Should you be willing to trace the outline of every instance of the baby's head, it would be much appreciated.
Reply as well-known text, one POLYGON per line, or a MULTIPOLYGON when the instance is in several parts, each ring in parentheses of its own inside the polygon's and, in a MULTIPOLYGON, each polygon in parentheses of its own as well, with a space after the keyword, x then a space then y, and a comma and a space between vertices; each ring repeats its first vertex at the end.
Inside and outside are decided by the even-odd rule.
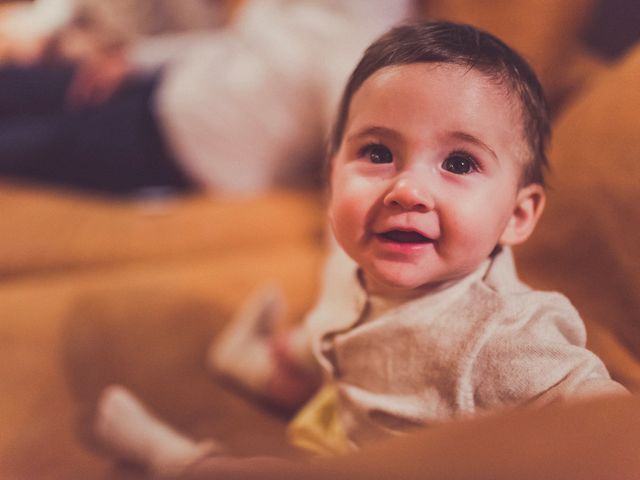
POLYGON ((513 245, 525 241, 533 230, 544 206, 544 175, 547 164, 545 150, 551 133, 543 91, 533 71, 519 55, 493 36, 466 25, 439 22, 408 25, 395 28, 371 45, 347 82, 330 143, 331 179, 330 217, 338 242, 362 267, 369 290, 390 294, 410 294, 419 289, 437 288, 471 273, 500 245, 513 245))
POLYGON ((535 183, 544 184, 544 173, 548 166, 546 150, 550 137, 549 115, 542 88, 533 70, 521 56, 497 38, 472 26, 447 22, 430 22, 396 27, 381 37, 369 47, 351 75, 343 93, 329 143, 329 158, 334 157, 342 142, 353 96, 367 79, 380 70, 389 67, 419 63, 456 65, 468 69, 474 69, 504 88, 506 93, 510 94, 515 107, 520 109, 521 121, 519 127, 529 149, 522 173, 522 184, 535 183))

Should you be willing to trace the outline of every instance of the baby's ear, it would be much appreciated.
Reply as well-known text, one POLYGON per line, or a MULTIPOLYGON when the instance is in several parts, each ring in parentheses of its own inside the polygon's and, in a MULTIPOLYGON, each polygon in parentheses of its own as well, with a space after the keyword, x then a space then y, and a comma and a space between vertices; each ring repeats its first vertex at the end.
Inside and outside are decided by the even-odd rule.
POLYGON ((520 189, 518 193, 516 204, 508 223, 499 240, 499 245, 517 245, 527 240, 532 233, 544 209, 545 201, 545 192, 543 187, 538 184, 530 184, 520 189))

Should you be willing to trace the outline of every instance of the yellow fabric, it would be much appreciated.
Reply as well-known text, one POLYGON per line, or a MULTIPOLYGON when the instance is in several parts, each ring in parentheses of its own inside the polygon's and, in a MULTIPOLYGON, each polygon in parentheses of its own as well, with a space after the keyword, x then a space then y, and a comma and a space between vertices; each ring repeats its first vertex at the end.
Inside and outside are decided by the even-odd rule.
POLYGON ((319 455, 341 455, 349 452, 350 450, 346 435, 342 427, 337 410, 337 393, 334 384, 325 384, 301 410, 288 425, 287 432, 290 443, 295 446, 319 455))

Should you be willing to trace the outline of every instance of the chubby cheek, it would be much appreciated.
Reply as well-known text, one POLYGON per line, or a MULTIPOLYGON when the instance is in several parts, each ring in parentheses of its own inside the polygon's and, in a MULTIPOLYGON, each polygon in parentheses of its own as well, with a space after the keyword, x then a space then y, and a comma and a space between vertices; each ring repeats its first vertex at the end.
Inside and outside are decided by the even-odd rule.
POLYGON ((345 249, 349 247, 344 243, 355 243, 362 235, 364 228, 363 222, 359 220, 359 204, 354 198, 346 195, 341 191, 337 195, 334 190, 329 206, 329 219, 336 238, 345 249))
POLYGON ((460 208, 454 211, 450 211, 445 215, 441 215, 441 225, 446 239, 444 243, 451 254, 461 255, 467 258, 468 262, 474 263, 487 257, 497 244, 508 219, 506 215, 496 215, 496 210, 500 211, 502 208, 488 201, 483 209, 473 208, 460 208))
POLYGON ((361 185, 353 181, 344 181, 343 179, 334 177, 332 184, 332 192, 328 210, 330 222, 337 239, 347 251, 349 248, 349 244, 355 245, 364 237, 366 229, 367 213, 370 206, 370 199, 365 185, 361 185))

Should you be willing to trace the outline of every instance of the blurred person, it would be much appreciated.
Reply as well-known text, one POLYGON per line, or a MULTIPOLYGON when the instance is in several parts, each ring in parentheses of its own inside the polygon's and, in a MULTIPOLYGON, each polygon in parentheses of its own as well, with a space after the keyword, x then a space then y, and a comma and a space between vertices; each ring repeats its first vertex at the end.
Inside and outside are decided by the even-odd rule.
POLYGON ((17 4, 0 18, 0 58, 5 63, 26 64, 72 62, 76 65, 75 77, 68 93, 68 101, 79 103, 99 103, 111 94, 135 65, 145 61, 153 66, 168 58, 188 38, 190 32, 200 32, 220 27, 228 21, 238 1, 224 0, 185 0, 178 2, 171 0, 110 0, 106 2, 94 0, 37 0, 31 3, 17 4), (145 60, 130 61, 131 49, 144 51, 145 60))
MULTIPOLYGON (((94 22, 88 12, 109 12, 110 4, 84 0, 66 9, 67 20, 57 23, 80 25, 67 31, 68 39, 39 43, 39 52, 0 67, 0 176, 120 194, 133 194, 146 187, 164 187, 182 192, 202 188, 228 194, 255 194, 275 184, 292 184, 309 177, 310 159, 317 158, 331 113, 347 70, 370 40, 390 25, 413 15, 412 1, 263 0, 239 2, 231 22, 225 28, 154 39, 142 36, 94 35, 91 41, 73 42, 77 31, 112 31, 101 25, 126 24, 125 15, 115 16, 115 22, 94 22), (64 62, 44 62, 51 50, 64 62), (89 46, 86 51, 75 45, 89 46)), ((120 1, 133 11, 147 11, 154 2, 120 1)), ((218 23, 227 16, 212 13, 218 23)), ((50 24, 41 28, 55 30, 50 24)))

